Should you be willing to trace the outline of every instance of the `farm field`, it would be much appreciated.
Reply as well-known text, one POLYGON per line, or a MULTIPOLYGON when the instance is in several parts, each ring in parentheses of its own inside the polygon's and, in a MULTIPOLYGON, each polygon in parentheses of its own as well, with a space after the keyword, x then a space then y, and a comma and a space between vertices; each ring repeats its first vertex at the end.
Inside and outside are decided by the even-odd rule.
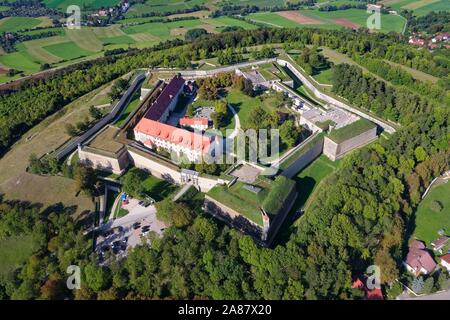
POLYGON ((54 55, 62 58, 65 60, 72 60, 81 57, 87 56, 91 54, 92 52, 83 49, 78 46, 73 42, 66 42, 64 43, 58 43, 43 47, 45 50, 54 55))
POLYGON ((432 11, 450 11, 450 2, 446 0, 384 0, 386 1, 381 1, 384 5, 392 8, 393 9, 398 11, 403 10, 410 10, 414 11, 414 14, 418 16, 422 16, 432 11))
POLYGON ((127 17, 131 17, 138 16, 152 12, 160 13, 173 12, 180 10, 188 9, 193 7, 196 5, 203 5, 207 4, 208 0, 193 0, 189 1, 175 0, 147 0, 146 2, 141 4, 137 4, 131 7, 125 15, 127 17))
MULTIPOLYGON (((177 38, 183 38, 187 31, 194 28, 203 28, 212 33, 219 33, 227 26, 240 26, 246 29, 254 29, 258 27, 247 22, 229 17, 221 17, 217 18, 201 20, 197 19, 164 23, 158 22, 135 25, 114 25, 106 27, 84 27, 80 30, 69 30, 65 28, 48 28, 40 30, 30 30, 25 34, 37 34, 42 32, 51 31, 58 32, 56 36, 27 41, 16 45, 17 52, 9 53, 0 52, 0 64, 6 69, 16 69, 28 75, 39 71, 42 64, 47 63, 53 67, 66 65, 83 60, 91 59, 101 56, 103 51, 112 49, 133 47, 138 48, 143 48, 155 45, 162 41, 177 38)), ((10 77, 3 74, 0 77, 0 83, 12 80, 20 76, 10 77)))
POLYGON ((15 32, 20 30, 31 29, 40 25, 43 21, 43 20, 38 18, 20 17, 9 17, 1 19, 0 20, 0 33, 7 32, 15 32))
POLYGON ((443 229, 447 235, 450 233, 450 197, 448 196, 450 193, 450 181, 432 188, 430 192, 420 204, 416 212, 415 229, 412 237, 422 240, 428 245, 434 240, 438 238, 438 231, 443 229), (433 201, 439 201, 443 208, 440 212, 433 210, 432 205, 433 201))
MULTIPOLYGON (((329 29, 339 29, 343 27, 352 28, 366 27, 366 21, 370 15, 365 10, 357 9, 340 10, 329 12, 323 12, 316 9, 305 9, 297 11, 286 11, 273 13, 269 12, 255 13, 248 16, 248 18, 256 22, 263 23, 275 27, 285 27, 289 28, 298 27, 322 28, 329 29)), ((381 32, 388 32, 393 31, 398 32, 402 32, 405 23, 405 19, 399 16, 389 15, 382 15, 381 22, 381 32)))
POLYGON ((104 7, 110 7, 118 4, 121 0, 44 0, 45 5, 52 8, 57 8, 65 11, 69 5, 77 5, 81 8, 85 8, 90 10, 94 9, 98 9, 104 7))

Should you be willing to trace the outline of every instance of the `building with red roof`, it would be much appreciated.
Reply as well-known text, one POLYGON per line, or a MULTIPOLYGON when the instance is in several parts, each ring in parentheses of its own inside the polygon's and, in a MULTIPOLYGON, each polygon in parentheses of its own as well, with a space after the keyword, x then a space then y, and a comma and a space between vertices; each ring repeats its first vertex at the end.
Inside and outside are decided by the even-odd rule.
MULTIPOLYGON (((144 144, 147 148, 154 149, 161 148, 169 152, 174 152, 179 156, 184 155, 191 161, 197 161, 205 154, 210 152, 212 142, 211 138, 201 134, 195 133, 169 125, 165 123, 176 106, 180 93, 182 93, 185 85, 185 80, 179 75, 175 75, 164 88, 146 112, 144 116, 138 123, 134 129, 135 140, 139 141, 144 144)), ((199 126, 200 130, 204 130, 205 119, 197 119, 183 118, 183 124, 191 126, 199 126)), ((208 119, 206 119, 206 129, 208 126, 208 119)))
POLYGON ((361 279, 362 278, 357 277, 353 282, 352 284, 352 288, 354 289, 358 289, 364 291, 365 294, 364 299, 369 300, 384 300, 384 297, 381 289, 379 288, 369 289, 366 285, 361 279))
POLYGON ((409 251, 404 264, 408 271, 416 275, 423 274, 428 274, 432 273, 435 269, 437 265, 433 258, 428 252, 423 242, 416 240, 414 240, 409 247, 409 251))
POLYGON ((449 273, 450 271, 450 254, 446 254, 446 255, 440 257, 441 261, 440 262, 442 266, 446 268, 449 273))
POLYGON ((160 148, 164 149, 169 152, 175 152, 179 157, 182 153, 191 161, 196 161, 202 158, 202 156, 210 152, 212 143, 211 138, 201 134, 191 132, 187 130, 179 128, 149 119, 143 117, 134 129, 135 139, 143 143, 147 147, 151 149, 160 148))
POLYGON ((208 129, 209 123, 209 122, 208 118, 196 118, 184 117, 179 120, 179 122, 180 126, 184 127, 188 127, 192 128, 196 130, 204 131, 208 129))
POLYGON ((170 115, 170 114, 175 108, 177 104, 179 95, 184 90, 185 80, 179 75, 174 76, 170 82, 166 85, 157 98, 149 108, 144 116, 144 118, 150 119, 155 121, 166 122, 170 115))

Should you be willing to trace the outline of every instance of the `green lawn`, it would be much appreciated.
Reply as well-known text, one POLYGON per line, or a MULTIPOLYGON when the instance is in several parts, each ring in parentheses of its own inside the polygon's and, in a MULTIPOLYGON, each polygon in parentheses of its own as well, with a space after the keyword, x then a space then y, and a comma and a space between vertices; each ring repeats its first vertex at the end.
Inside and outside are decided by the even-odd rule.
POLYGON ((116 198, 117 198, 119 194, 118 192, 114 192, 110 190, 108 190, 108 193, 106 201, 105 213, 104 217, 104 221, 107 221, 109 218, 112 212, 112 208, 116 198))
POLYGON ((24 17, 8 17, 10 18, 6 18, 0 19, 0 33, 7 32, 14 32, 27 29, 31 29, 39 25, 42 21, 38 19, 34 18, 24 17))
POLYGON ((166 181, 153 176, 149 175, 147 179, 145 180, 143 184, 146 194, 147 194, 156 201, 160 201, 175 194, 178 188, 166 181))
POLYGON ((439 237, 438 232, 439 230, 443 229, 447 235, 450 234, 450 182, 434 187, 420 204, 416 212, 415 229, 412 236, 423 241, 428 245, 439 237), (432 211, 431 205, 433 201, 438 201, 442 203, 444 209, 440 212, 432 211))
POLYGON ((117 121, 116 120, 115 124, 117 127, 121 127, 130 114, 139 106, 140 102, 140 92, 139 90, 134 94, 133 98, 117 121))
POLYGON ((314 161, 300 172, 297 176, 293 178, 296 182, 298 197, 294 206, 293 210, 297 210, 305 205, 307 201, 312 194, 316 189, 320 182, 327 177, 337 169, 338 162, 333 162, 324 155, 322 155, 314 161))
POLYGON ((64 42, 66 43, 55 44, 43 47, 43 48, 49 52, 54 55, 62 58, 65 60, 71 60, 86 56, 93 54, 93 52, 88 51, 81 48, 73 42, 64 42))
POLYGON ((333 73, 332 69, 330 67, 329 69, 323 70, 319 73, 313 76, 314 79, 321 84, 332 84, 331 77, 333 73))
POLYGON ((336 143, 340 143, 365 132, 375 127, 376 125, 368 120, 362 118, 344 127, 338 129, 332 130, 328 137, 336 143))
MULTIPOLYGON (((256 98, 252 98, 237 90, 233 89, 227 95, 226 99, 233 107, 237 113, 239 117, 242 128, 246 128, 246 125, 248 125, 248 121, 251 111, 261 105, 261 102, 256 98)), ((224 128, 229 129, 234 129, 234 124, 235 123, 231 122, 224 128)))
POLYGON ((24 236, 20 236, 10 237, 0 241, 0 278, 10 275, 14 270, 27 260, 29 256, 33 253, 34 249, 34 245, 31 234, 24 236))

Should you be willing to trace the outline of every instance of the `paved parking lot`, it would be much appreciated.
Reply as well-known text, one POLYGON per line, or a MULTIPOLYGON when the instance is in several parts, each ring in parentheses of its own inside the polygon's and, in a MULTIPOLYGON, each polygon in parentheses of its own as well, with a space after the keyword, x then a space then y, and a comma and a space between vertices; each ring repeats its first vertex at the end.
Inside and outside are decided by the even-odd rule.
POLYGON ((126 256, 128 250, 142 243, 142 240, 152 231, 161 236, 166 226, 163 222, 159 221, 156 217, 156 209, 153 205, 146 207, 140 204, 140 201, 136 199, 131 199, 128 205, 123 207, 130 212, 126 216, 107 223, 98 229, 98 234, 96 246, 96 252, 102 256, 102 252, 109 251, 118 258, 126 256))

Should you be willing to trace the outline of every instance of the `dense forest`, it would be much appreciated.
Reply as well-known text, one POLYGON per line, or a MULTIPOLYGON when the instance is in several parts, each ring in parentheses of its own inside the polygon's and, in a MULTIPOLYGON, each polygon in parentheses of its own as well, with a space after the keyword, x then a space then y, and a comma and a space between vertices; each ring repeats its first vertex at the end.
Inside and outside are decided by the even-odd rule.
MULTIPOLYGON (((420 196, 433 178, 450 169, 449 126, 449 105, 438 98, 427 98, 404 87, 401 73, 390 77, 391 84, 364 74, 359 67, 343 64, 335 66, 333 77, 334 91, 359 107, 368 108, 377 115, 401 123, 401 128, 387 139, 383 138, 346 158, 338 170, 317 193, 317 198, 303 218, 290 228, 290 237, 273 248, 259 248, 250 238, 230 229, 200 211, 201 202, 181 203, 187 218, 180 224, 168 228, 162 239, 153 239, 152 247, 141 246, 131 251, 127 259, 100 268, 86 249, 87 243, 70 217, 68 208, 51 208, 41 213, 22 204, 1 203, 0 208, 0 237, 30 233, 39 238, 40 246, 16 274, 0 283, 0 297, 6 298, 145 299, 175 298, 254 299, 345 299, 361 297, 351 286, 352 276, 359 274, 369 265, 376 264, 381 267, 382 280, 385 290, 398 277, 420 196), (83 267, 83 287, 74 293, 62 289, 65 266, 74 263, 83 267)), ((448 76, 449 63, 424 50, 420 51, 399 44, 399 36, 346 31, 267 29, 220 34, 194 40, 192 44, 159 50, 138 51, 126 57, 118 57, 30 85, 0 98, 1 135, 4 148, 10 144, 10 133, 18 136, 31 126, 69 101, 114 77, 140 66, 167 66, 186 67, 200 55, 210 57, 220 50, 251 46, 256 44, 297 42, 306 45, 327 46, 352 56, 371 54, 373 59, 385 59, 422 69, 438 76, 448 76)))

